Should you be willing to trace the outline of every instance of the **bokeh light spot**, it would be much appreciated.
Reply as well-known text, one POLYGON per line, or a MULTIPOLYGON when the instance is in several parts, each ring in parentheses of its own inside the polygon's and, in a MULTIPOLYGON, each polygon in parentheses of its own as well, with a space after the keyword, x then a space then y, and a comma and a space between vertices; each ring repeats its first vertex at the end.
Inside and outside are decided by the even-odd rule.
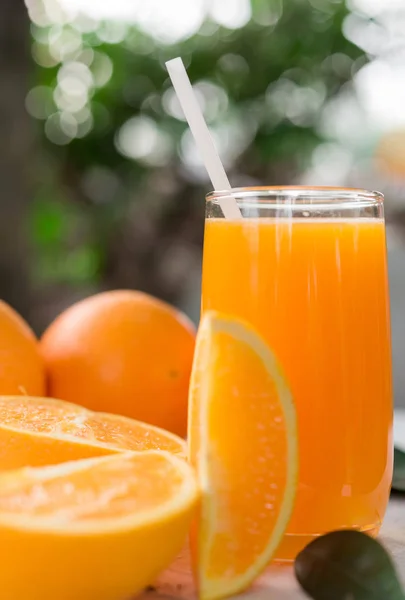
POLYGON ((113 65, 112 61, 108 55, 98 51, 94 51, 94 58, 91 67, 91 71, 93 75, 94 83, 96 87, 102 87, 107 84, 111 77, 113 73, 113 65))
POLYGON ((230 29, 237 29, 242 27, 248 23, 251 18, 251 5, 250 0, 222 0, 219 2, 212 2, 209 11, 211 18, 221 25, 230 29))
POLYGON ((159 129, 154 120, 145 116, 131 118, 122 125, 117 134, 116 139, 116 145, 119 152, 129 158, 139 160, 148 164, 158 166, 166 163, 171 153, 171 145, 169 136, 159 129))
POLYGON ((36 86, 29 91, 26 98, 26 109, 32 116, 38 119, 47 119, 55 110, 51 88, 47 86, 36 86))

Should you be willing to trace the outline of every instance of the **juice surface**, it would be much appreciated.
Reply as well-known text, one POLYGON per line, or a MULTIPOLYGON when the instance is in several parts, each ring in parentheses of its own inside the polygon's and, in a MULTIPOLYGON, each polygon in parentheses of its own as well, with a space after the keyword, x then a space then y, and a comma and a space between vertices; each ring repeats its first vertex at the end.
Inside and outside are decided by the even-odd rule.
POLYGON ((392 402, 389 315, 384 221, 377 219, 300 219, 282 220, 247 218, 236 221, 215 218, 206 220, 204 248, 202 310, 213 309, 237 316, 252 323, 276 353, 291 389, 297 410, 299 441, 299 481, 295 507, 285 539, 278 553, 280 559, 291 559, 312 537, 334 529, 354 527, 377 534, 387 505, 392 473, 392 402))

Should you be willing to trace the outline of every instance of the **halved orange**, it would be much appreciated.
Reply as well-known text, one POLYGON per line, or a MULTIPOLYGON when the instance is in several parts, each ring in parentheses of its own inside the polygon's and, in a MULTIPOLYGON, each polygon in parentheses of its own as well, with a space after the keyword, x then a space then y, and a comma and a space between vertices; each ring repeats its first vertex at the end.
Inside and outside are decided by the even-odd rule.
POLYGON ((204 600, 213 600, 237 593, 247 587, 268 564, 282 538, 293 508, 297 476, 297 441, 295 409, 289 391, 273 353, 257 332, 248 323, 214 312, 208 312, 203 318, 199 329, 191 382, 189 402, 189 443, 190 461, 195 466, 202 494, 201 507, 196 536, 191 545, 200 597, 204 600))
POLYGON ((2 396, 0 400, 0 470, 16 469, 25 466, 40 466, 56 464, 67 461, 111 454, 124 451, 164 450, 185 457, 186 447, 185 441, 171 433, 151 425, 120 416, 93 412, 77 405, 55 399, 20 396, 2 396))
POLYGON ((0 474, 0 577, 2 598, 9 600, 125 600, 153 581, 159 572, 171 563, 183 546, 198 497, 198 489, 193 471, 185 461, 165 451, 145 451, 88 459, 41 468, 27 468, 0 474))

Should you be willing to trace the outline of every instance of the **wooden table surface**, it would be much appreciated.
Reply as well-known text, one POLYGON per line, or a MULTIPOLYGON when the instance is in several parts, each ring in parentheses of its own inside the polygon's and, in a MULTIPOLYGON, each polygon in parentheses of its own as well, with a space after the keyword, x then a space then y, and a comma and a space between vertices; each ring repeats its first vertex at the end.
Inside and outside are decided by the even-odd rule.
MULTIPOLYGON (((272 597, 276 600, 303 600, 308 598, 300 589, 295 579, 291 568, 273 566, 268 569, 249 591, 238 597, 244 600, 267 600, 272 597)), ((191 576, 186 550, 173 565, 159 579, 155 585, 156 589, 146 592, 141 596, 141 600, 187 600, 195 598, 195 592, 191 576)), ((385 521, 379 538, 392 555, 397 566, 398 573, 402 578, 405 587, 405 498, 395 497, 391 500, 385 521)))

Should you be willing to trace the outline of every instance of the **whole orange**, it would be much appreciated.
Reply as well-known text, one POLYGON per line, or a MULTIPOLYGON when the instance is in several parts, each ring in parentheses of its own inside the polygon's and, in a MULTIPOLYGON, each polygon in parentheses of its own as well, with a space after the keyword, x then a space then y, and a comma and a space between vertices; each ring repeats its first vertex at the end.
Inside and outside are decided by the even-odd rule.
POLYGON ((195 336, 194 327, 184 314, 165 303, 142 292, 118 290, 98 294, 75 304, 59 316, 44 333, 40 343, 47 370, 49 396, 80 404, 93 410, 117 413, 162 427, 182 436, 186 435, 188 388, 194 350, 195 336))
POLYGON ((40 353, 37 339, 29 326, 17 312, 7 304, 0 300, 0 395, 20 395, 24 394, 42 396, 45 392, 45 370, 43 360, 40 353))

